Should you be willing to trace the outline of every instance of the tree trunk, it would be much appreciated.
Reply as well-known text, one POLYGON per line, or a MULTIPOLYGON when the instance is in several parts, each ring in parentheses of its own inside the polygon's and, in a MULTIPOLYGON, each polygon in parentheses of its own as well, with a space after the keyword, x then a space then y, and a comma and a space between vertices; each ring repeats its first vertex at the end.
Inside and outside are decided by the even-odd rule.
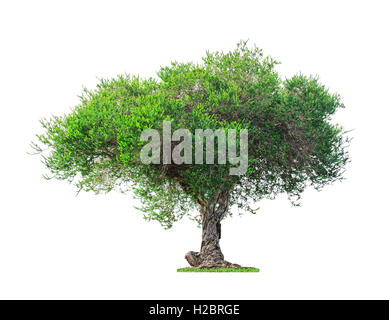
POLYGON ((229 203, 229 192, 222 192, 218 194, 214 203, 206 205, 202 204, 200 210, 202 226, 202 240, 200 252, 195 252, 191 251, 186 254, 185 257, 189 264, 194 267, 203 268, 230 267, 240 267, 239 265, 228 262, 224 260, 224 256, 220 248, 219 241, 221 237, 221 221, 224 217, 227 211, 229 203))

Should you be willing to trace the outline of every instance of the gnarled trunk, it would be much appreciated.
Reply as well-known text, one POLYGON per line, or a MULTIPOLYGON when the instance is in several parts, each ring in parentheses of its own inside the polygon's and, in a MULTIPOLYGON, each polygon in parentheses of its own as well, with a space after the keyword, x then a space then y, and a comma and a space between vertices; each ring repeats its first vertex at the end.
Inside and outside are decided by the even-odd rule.
POLYGON ((194 267, 204 268, 227 267, 240 267, 239 265, 228 262, 224 260, 224 256, 220 248, 219 241, 221 237, 221 221, 224 217, 228 208, 229 202, 229 192, 220 192, 213 204, 202 205, 200 210, 202 226, 202 240, 200 252, 195 252, 191 251, 186 254, 185 257, 189 264, 194 267))

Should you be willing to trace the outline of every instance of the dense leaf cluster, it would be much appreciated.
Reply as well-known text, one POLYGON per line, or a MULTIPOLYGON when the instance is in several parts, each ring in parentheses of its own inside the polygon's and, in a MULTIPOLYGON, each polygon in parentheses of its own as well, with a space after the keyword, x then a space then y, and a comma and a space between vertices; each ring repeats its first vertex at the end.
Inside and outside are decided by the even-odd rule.
POLYGON ((80 103, 68 115, 41 120, 45 132, 38 136, 39 142, 33 145, 42 155, 51 177, 75 183, 79 189, 107 192, 117 187, 124 191, 131 189, 143 202, 141 209, 148 219, 158 220, 163 226, 167 227, 197 206, 209 203, 218 192, 230 190, 230 204, 251 212, 251 204, 263 198, 272 198, 280 193, 286 193, 295 204, 306 186, 311 185, 318 189, 329 183, 342 178, 344 167, 348 160, 346 148, 348 140, 342 128, 330 122, 330 117, 343 105, 338 95, 330 93, 316 78, 297 75, 283 81, 275 69, 277 62, 263 54, 261 49, 248 47, 243 41, 232 52, 207 53, 200 64, 175 62, 159 70, 157 79, 144 79, 125 75, 109 80, 101 80, 94 91, 84 90, 80 103), (248 171, 242 176, 228 175, 231 164, 177 165, 145 165, 140 162, 139 153, 145 143, 140 140, 141 132, 146 129, 162 130, 162 121, 171 121, 173 130, 186 127, 193 135, 195 129, 249 129, 249 146, 248 171))

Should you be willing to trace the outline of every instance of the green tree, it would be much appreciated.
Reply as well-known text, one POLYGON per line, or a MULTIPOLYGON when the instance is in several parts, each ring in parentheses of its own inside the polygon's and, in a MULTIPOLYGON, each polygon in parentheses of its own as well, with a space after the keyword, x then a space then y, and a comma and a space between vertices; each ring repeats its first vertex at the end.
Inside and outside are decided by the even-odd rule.
POLYGON ((248 47, 246 42, 240 42, 234 50, 226 53, 221 52, 207 53, 200 64, 174 62, 158 71, 158 79, 144 79, 125 75, 109 80, 101 80, 94 91, 84 89, 80 103, 67 115, 41 120, 44 132, 32 146, 43 155, 44 164, 50 172, 48 177, 71 181, 82 191, 107 192, 117 188, 124 192, 131 190, 141 201, 143 214, 147 220, 156 220, 167 228, 186 215, 202 225, 202 240, 200 252, 189 251, 185 256, 191 266, 207 268, 221 266, 238 266, 225 261, 219 245, 221 233, 221 220, 231 213, 231 207, 236 212, 245 211, 255 213, 252 205, 264 198, 274 198, 277 194, 286 193, 293 204, 298 206, 301 193, 309 184, 319 190, 325 185, 341 179, 348 156, 346 148, 349 140, 341 127, 330 122, 330 117, 343 105, 338 95, 330 93, 315 77, 309 77, 299 74, 283 81, 275 69, 277 62, 267 56, 258 47, 248 47), (185 127, 193 136, 196 129, 248 130, 248 169, 244 174, 231 175, 229 170, 237 165, 229 163, 201 164, 173 164, 156 163, 144 164, 140 159, 140 152, 147 143, 139 138, 145 129, 155 129, 162 133, 163 121, 171 121, 171 131, 185 127))

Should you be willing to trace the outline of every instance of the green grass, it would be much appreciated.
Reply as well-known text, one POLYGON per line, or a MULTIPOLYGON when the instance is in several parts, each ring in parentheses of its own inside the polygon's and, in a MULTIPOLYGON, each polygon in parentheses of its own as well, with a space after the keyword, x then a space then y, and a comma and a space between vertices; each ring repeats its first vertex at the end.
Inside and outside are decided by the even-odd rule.
POLYGON ((259 272, 259 269, 257 268, 252 267, 232 268, 219 268, 203 269, 187 267, 188 268, 183 268, 177 269, 177 272, 259 272))

